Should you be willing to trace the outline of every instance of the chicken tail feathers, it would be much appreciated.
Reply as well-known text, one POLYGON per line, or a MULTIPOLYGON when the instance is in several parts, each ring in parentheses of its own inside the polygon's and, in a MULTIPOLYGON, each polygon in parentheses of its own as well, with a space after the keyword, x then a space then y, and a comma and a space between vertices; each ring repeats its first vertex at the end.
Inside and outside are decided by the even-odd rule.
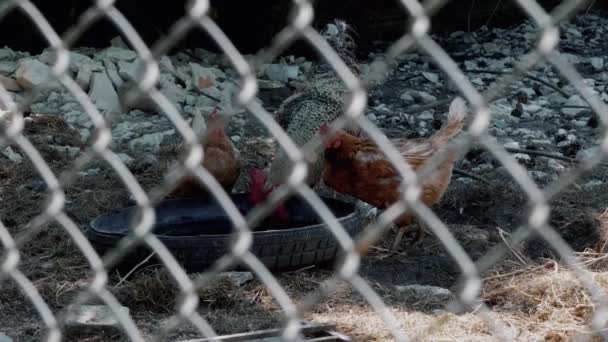
POLYGON ((467 109, 465 101, 461 97, 456 97, 452 102, 449 108, 449 112, 448 116, 447 121, 444 125, 434 136, 436 141, 439 140, 438 142, 446 143, 452 138, 460 132, 464 126, 464 122, 467 113, 467 109))

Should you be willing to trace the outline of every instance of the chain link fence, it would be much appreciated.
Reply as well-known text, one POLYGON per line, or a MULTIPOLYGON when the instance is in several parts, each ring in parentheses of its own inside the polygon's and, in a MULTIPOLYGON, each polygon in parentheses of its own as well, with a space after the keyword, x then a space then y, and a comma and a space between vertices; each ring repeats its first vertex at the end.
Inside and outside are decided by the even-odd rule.
MULTIPOLYGON (((547 62, 572 84, 600 119, 602 127, 608 127, 608 111, 605 104, 585 86, 575 68, 562 58, 557 48, 560 36, 557 23, 566 19, 588 2, 581 0, 565 0, 549 14, 534 0, 514 0, 538 28, 538 40, 535 48, 521 57, 512 68, 512 72, 501 77, 482 94, 477 90, 456 63, 429 34, 431 16, 448 1, 430 1, 402 0, 403 9, 412 17, 406 33, 387 49, 386 53, 372 64, 366 80, 358 79, 324 39, 311 25, 314 12, 312 3, 302 0, 294 0, 291 22, 255 60, 246 60, 208 14, 210 3, 203 0, 190 2, 184 17, 177 21, 166 37, 148 47, 111 0, 97 1, 79 19, 77 24, 60 36, 36 7, 28 0, 11 0, 0 3, 0 19, 14 11, 21 11, 44 36, 55 53, 52 74, 78 101, 92 121, 95 130, 93 142, 77 159, 70 169, 58 175, 52 172, 46 161, 24 134, 24 117, 6 89, 0 86, 0 102, 7 105, 0 113, 0 147, 15 143, 39 172, 48 190, 47 202, 40 214, 23 230, 16 234, 0 221, 0 238, 3 248, 0 284, 12 281, 18 285, 36 310, 44 324, 48 341, 58 341, 64 338, 62 326, 66 314, 54 313, 37 290, 36 285, 20 271, 20 250, 53 222, 61 226, 88 261, 92 276, 73 304, 83 304, 93 299, 101 301, 110 308, 130 340, 143 341, 144 337, 131 317, 122 310, 120 303, 109 290, 109 270, 133 247, 144 245, 154 251, 177 284, 180 293, 177 310, 154 336, 154 340, 163 340, 183 323, 190 323, 206 338, 218 337, 214 328, 197 309, 199 304, 198 290, 205 287, 221 273, 237 263, 245 264, 268 289, 278 304, 285 319, 282 334, 285 341, 302 340, 300 319, 312 306, 323 301, 344 280, 359 293, 381 318, 394 340, 405 341, 420 338, 403 327, 373 288, 359 273, 361 259, 356 247, 377 240, 390 227, 390 223, 408 207, 432 231, 454 260, 461 272, 461 287, 456 299, 463 309, 473 311, 485 321, 494 338, 507 341, 505 322, 481 301, 482 274, 509 252, 503 243, 474 262, 448 228, 433 212, 419 201, 420 187, 419 181, 444 159, 448 150, 464 155, 474 144, 479 144, 493 155, 521 187, 527 196, 530 211, 525 223, 511 234, 508 244, 517 245, 536 233, 546 240, 577 276, 596 304, 589 329, 606 339, 607 308, 603 291, 569 246, 549 224, 550 200, 579 178, 582 173, 599 165, 608 145, 608 140, 603 137, 598 153, 560 176, 558 180, 541 190, 526 171, 489 132, 491 113, 489 103, 499 97, 539 62, 547 62), (335 71, 350 93, 343 115, 333 126, 337 129, 354 122, 379 145, 402 178, 404 189, 402 200, 381 213, 357 240, 351 239, 332 212, 305 182, 307 171, 304 151, 322 143, 315 140, 300 150, 262 105, 254 101, 258 88, 255 70, 265 63, 271 62, 298 38, 308 42, 335 71), (293 171, 285 185, 278 189, 268 202, 244 217, 228 195, 208 171, 200 166, 205 154, 195 134, 180 113, 164 95, 155 88, 159 75, 159 58, 169 51, 176 42, 193 30, 202 30, 212 38, 229 60, 240 79, 240 90, 234 101, 263 124, 294 163, 293 171), (111 121, 121 117, 104 117, 68 72, 71 47, 99 20, 109 20, 136 50, 144 68, 137 82, 123 95, 127 101, 133 101, 143 94, 151 99, 167 117, 190 150, 183 164, 169 173, 163 184, 146 193, 118 155, 111 150, 111 121), (469 104, 471 118, 464 139, 455 140, 423 170, 417 173, 401 158, 398 150, 364 114, 367 104, 366 82, 379 81, 394 66, 400 55, 415 48, 428 55, 453 83, 469 104), (268 214, 275 203, 294 194, 304 198, 326 223, 344 251, 344 260, 318 290, 296 304, 273 275, 250 250, 252 239, 251 223, 268 214), (234 235, 229 254, 220 259, 207 271, 191 279, 169 251, 152 232, 155 221, 154 205, 188 173, 209 188, 234 225, 234 235), (132 234, 106 255, 98 255, 78 226, 66 213, 64 190, 87 164, 94 159, 103 160, 115 171, 141 212, 132 228, 132 234)), ((427 329, 440 324, 439 319, 427 329)))

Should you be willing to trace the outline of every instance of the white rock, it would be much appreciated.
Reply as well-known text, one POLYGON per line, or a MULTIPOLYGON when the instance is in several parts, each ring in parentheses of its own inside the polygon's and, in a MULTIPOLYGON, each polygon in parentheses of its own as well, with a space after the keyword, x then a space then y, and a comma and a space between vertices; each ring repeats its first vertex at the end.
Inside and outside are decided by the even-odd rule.
POLYGON ((10 160, 17 164, 19 164, 23 161, 23 157, 18 153, 15 152, 12 148, 13 147, 7 146, 2 152, 3 155, 10 160))
POLYGON ((89 96, 91 99, 101 111, 116 113, 120 111, 120 99, 109 78, 105 72, 95 72, 92 76, 90 88, 89 92, 89 96))
POLYGON ((23 90, 19 84, 18 85, 17 81, 9 77, 4 76, 0 74, 0 85, 5 88, 4 89, 9 91, 18 92, 23 90))
MULTIPOLYGON (((565 104, 567 106, 588 106, 585 100, 582 99, 580 95, 576 94, 570 97, 565 104)), ((574 116, 585 110, 587 110, 583 108, 562 108, 562 113, 569 116, 574 116)))
POLYGON ((31 90, 32 88, 40 86, 44 88, 55 88, 59 87, 59 83, 54 78, 49 67, 37 60, 25 60, 20 62, 16 72, 16 81, 24 90, 31 90))
POLYGON ((527 105, 523 105, 523 107, 524 111, 528 113, 533 114, 537 113, 543 109, 541 106, 534 104, 531 104, 527 105))
POLYGON ((1 333, 0 334, 0 342, 13 342, 13 339, 6 335, 7 334, 1 333))
MULTIPOLYGON (((110 329, 118 331, 121 330, 120 322, 109 307, 105 305, 83 305, 75 306, 73 305, 68 308, 68 313, 65 322, 66 328, 67 328, 73 331, 84 331, 92 329, 110 329)), ((122 306, 119 309, 123 315, 129 315, 129 308, 122 306)))
POLYGON ((600 57, 592 57, 590 60, 592 66, 595 70, 596 71, 602 71, 604 68, 604 58, 600 57))
POLYGON ((123 61, 134 61, 137 57, 137 53, 131 50, 119 47, 112 46, 100 51, 97 57, 100 58, 108 58, 114 62, 123 61))
POLYGON ((434 73, 426 72, 422 72, 423 77, 429 81, 434 83, 438 83, 439 79, 439 78, 438 74, 434 73))
POLYGON ((513 148, 517 149, 521 148, 519 142, 515 141, 509 141, 511 142, 506 142, 502 145, 506 148, 513 148))
POLYGON ((174 135, 174 128, 166 131, 162 132, 146 134, 129 142, 129 148, 134 151, 141 151, 158 152, 161 144, 165 136, 174 135))
POLYGON ((434 114, 429 111, 424 111, 420 113, 416 116, 417 119, 424 120, 433 120, 434 118, 434 114))
POLYGON ((282 82, 283 83, 287 83, 291 79, 297 79, 299 74, 299 66, 293 66, 281 64, 271 64, 266 67, 264 72, 268 79, 274 81, 282 82))
POLYGON ((236 135, 232 136, 230 138, 233 142, 237 143, 240 142, 241 138, 240 136, 236 135))

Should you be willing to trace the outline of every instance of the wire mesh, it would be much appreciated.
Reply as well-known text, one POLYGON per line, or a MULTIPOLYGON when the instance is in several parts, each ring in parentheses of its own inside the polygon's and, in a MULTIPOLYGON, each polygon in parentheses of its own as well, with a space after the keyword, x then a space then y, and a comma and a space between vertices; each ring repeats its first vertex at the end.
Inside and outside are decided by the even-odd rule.
MULTIPOLYGON (((578 178, 585 171, 597 166, 608 149, 608 135, 604 137, 597 153, 541 191, 525 170, 489 132, 491 113, 489 104, 542 60, 548 62, 572 84, 599 117, 604 131, 608 124, 608 112, 604 103, 584 86, 581 77, 573 66, 560 57, 558 23, 575 13, 587 1, 567 0, 548 14, 535 0, 515 0, 538 29, 538 42, 535 48, 520 58, 509 73, 500 78, 485 93, 480 93, 454 61, 430 35, 431 15, 448 1, 430 1, 422 4, 414 0, 401 0, 404 10, 411 16, 411 24, 405 34, 387 49, 364 81, 354 74, 318 31, 312 27, 313 7, 309 1, 294 0, 292 20, 275 38, 270 46, 253 61, 246 59, 209 15, 210 2, 203 0, 192 1, 182 18, 174 24, 165 38, 148 47, 125 16, 115 6, 115 0, 96 1, 63 36, 59 36, 36 6, 26 0, 11 0, 0 4, 0 20, 12 11, 21 11, 45 38, 54 53, 53 75, 74 97, 86 112, 96 131, 88 150, 81 154, 70 169, 59 175, 53 173, 45 160, 24 134, 24 116, 8 92, 0 85, 0 103, 5 104, 5 110, 0 112, 0 147, 15 143, 36 168, 48 188, 47 204, 20 234, 15 235, 0 221, 0 236, 3 252, 0 282, 14 281, 36 309, 45 326, 47 341, 60 341, 64 336, 65 312, 53 312, 32 283, 19 269, 20 249, 51 223, 56 223, 64 229, 88 261, 92 275, 85 290, 72 303, 79 304, 95 299, 105 303, 119 319, 123 332, 132 341, 144 341, 143 337, 134 321, 121 310, 120 303, 108 289, 108 270, 130 250, 142 244, 155 252, 179 287, 180 300, 175 313, 154 336, 154 340, 163 340, 183 323, 190 323, 206 338, 218 337, 213 327, 198 311, 198 289, 205 287, 223 271, 238 263, 245 264, 270 291, 285 318, 282 337, 289 341, 301 340, 300 323, 304 313, 331 293, 341 281, 346 281, 360 294, 382 319, 396 341, 415 340, 420 337, 403 328, 379 295, 359 273, 361 256, 357 252, 357 247, 377 240, 388 228, 391 222, 408 209, 432 231, 460 268, 462 285, 457 301, 483 318, 497 340, 506 340, 504 322, 480 301, 481 274, 504 256, 506 249, 501 245, 474 262, 443 222, 419 200, 421 188, 420 181, 447 157, 448 150, 465 154, 475 142, 488 150, 505 168, 526 194, 531 209, 526 223, 511 235, 510 243, 517 244, 527 239, 534 233, 545 239, 575 272, 580 282, 590 293, 596 306, 590 328, 606 339, 607 306, 602 291, 570 247, 549 224, 549 200, 578 178), (258 90, 256 70, 275 59, 296 40, 304 40, 312 46, 343 82, 350 96, 345 104, 344 115, 333 124, 334 131, 355 122, 384 152, 403 180, 403 198, 380 215, 356 242, 352 239, 329 208, 305 181, 308 170, 305 155, 322 143, 318 138, 299 148, 261 104, 254 100, 258 90), (213 176, 200 165, 205 154, 195 134, 174 105, 155 87, 160 75, 158 60, 180 39, 193 30, 204 31, 223 52, 240 78, 240 89, 234 100, 236 105, 243 107, 269 131, 294 165, 287 182, 276 191, 268 201, 244 217, 213 176), (146 193, 118 155, 111 150, 111 121, 120 119, 120 115, 103 115, 69 74, 70 49, 98 20, 108 20, 120 31, 137 53, 143 66, 137 79, 124 93, 127 102, 146 95, 164 113, 183 139, 188 151, 185 161, 167 175, 165 183, 146 193), (416 48, 427 55, 443 71, 469 103, 472 117, 464 138, 455 141, 435 156, 429 166, 417 173, 405 162, 388 138, 364 114, 367 104, 367 81, 381 80, 400 55, 416 48), (326 224, 344 252, 344 258, 330 278, 297 306, 274 276, 250 250, 253 235, 250 227, 268 214, 279 201, 296 194, 310 204, 326 224), (232 222, 235 232, 230 251, 204 273, 191 280, 166 247, 152 232, 155 221, 154 205, 186 175, 192 175, 213 194, 232 222), (136 203, 140 213, 129 234, 115 249, 103 256, 97 254, 78 226, 65 212, 65 195, 63 190, 88 163, 95 158, 102 160, 114 170, 136 203)), ((439 319, 428 327, 442 324, 439 319)))

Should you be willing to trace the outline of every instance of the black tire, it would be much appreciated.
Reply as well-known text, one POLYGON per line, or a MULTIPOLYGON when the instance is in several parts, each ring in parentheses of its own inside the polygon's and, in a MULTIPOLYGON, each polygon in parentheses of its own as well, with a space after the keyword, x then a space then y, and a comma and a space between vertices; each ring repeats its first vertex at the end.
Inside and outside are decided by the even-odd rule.
MULTIPOLYGON (((264 223, 254 233, 253 243, 250 250, 272 271, 292 270, 313 265, 325 264, 334 261, 341 251, 339 244, 325 223, 319 223, 295 228, 271 229, 263 229, 264 223)), ((163 235, 156 232, 157 236, 165 245, 188 272, 199 272, 205 270, 216 260, 229 252, 228 242, 231 234, 196 235, 188 234, 188 236, 163 235)), ((91 222, 91 227, 86 234, 98 252, 105 253, 116 245, 126 234, 127 230, 126 226, 133 212, 133 208, 114 211, 100 217, 91 222)), ((353 205, 323 197, 325 203, 332 209, 349 235, 354 236, 362 230, 360 215, 353 205)), ((176 209, 194 212, 196 207, 216 205, 212 202, 178 200, 164 202, 157 206, 157 218, 160 223, 167 220, 163 217, 163 211, 170 212, 176 209)), ((129 268, 145 259, 151 253, 146 247, 140 246, 124 257, 118 268, 129 268)), ((292 200, 288 205, 288 211, 301 210, 296 216, 305 217, 310 221, 311 209, 302 205, 299 200, 292 200)), ((233 200, 245 213, 248 208, 243 195, 233 195, 233 200)), ((235 269, 244 269, 241 265, 235 269)))

